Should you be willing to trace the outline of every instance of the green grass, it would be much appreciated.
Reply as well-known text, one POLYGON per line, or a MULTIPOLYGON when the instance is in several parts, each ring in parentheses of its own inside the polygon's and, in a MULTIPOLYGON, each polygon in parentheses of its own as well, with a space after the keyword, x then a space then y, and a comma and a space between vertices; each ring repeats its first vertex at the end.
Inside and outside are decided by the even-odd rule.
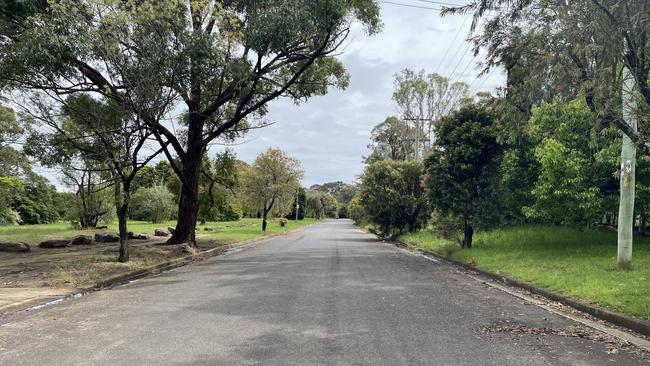
MULTIPOLYGON (((58 222, 58 223, 39 225, 9 226, 0 226, 0 238, 5 240, 22 241, 34 245, 48 239, 68 239, 81 234, 90 235, 100 232, 108 232, 117 233, 117 222, 107 223, 108 230, 76 230, 68 222, 58 222)), ((230 243, 255 238, 263 235, 260 219, 249 219, 245 218, 235 222, 212 222, 198 226, 197 237, 198 241, 215 240, 225 243, 230 243), (205 227, 212 227, 216 231, 209 232, 204 230, 205 227)), ((175 221, 154 224, 146 222, 130 221, 128 225, 129 232, 153 234, 156 228, 163 229, 170 227, 175 227, 175 221)), ((281 227, 276 219, 270 220, 266 235, 291 230, 306 225, 314 223, 314 219, 306 219, 298 222, 290 221, 287 226, 281 227)))
POLYGON ((584 230, 562 227, 527 226, 476 233, 473 249, 462 249, 456 244, 436 237, 433 232, 426 230, 401 236, 401 240, 483 269, 513 277, 554 291, 645 319, 650 319, 650 238, 635 237, 633 262, 634 270, 630 272, 616 270, 616 232, 597 230, 584 230))

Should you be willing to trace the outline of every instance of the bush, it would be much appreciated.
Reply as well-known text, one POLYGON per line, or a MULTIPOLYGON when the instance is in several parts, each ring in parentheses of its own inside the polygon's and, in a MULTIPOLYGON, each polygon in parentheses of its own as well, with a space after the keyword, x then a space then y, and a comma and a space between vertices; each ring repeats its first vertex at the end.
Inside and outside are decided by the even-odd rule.
POLYGON ((374 163, 367 167, 361 179, 361 188, 359 196, 359 202, 364 208, 370 223, 377 225, 383 235, 388 235, 418 230, 422 227, 428 217, 428 213, 424 189, 421 183, 421 177, 423 173, 423 166, 420 162, 406 161, 396 161, 388 160, 374 163))
POLYGON ((288 223, 288 219, 284 218, 280 218, 278 221, 278 222, 281 227, 285 227, 288 223))
POLYGON ((229 203, 225 205, 223 215, 222 214, 223 221, 236 221, 240 220, 243 214, 243 212, 239 204, 235 203, 229 203))
POLYGON ((130 217, 136 220, 147 221, 154 223, 159 223, 168 220, 173 217, 176 207, 173 194, 164 186, 155 186, 151 188, 140 188, 133 194, 130 205, 130 217))
POLYGON ((348 204, 348 209, 349 217, 354 221, 356 225, 360 226, 364 226, 369 223, 369 219, 364 207, 361 202, 359 195, 355 195, 348 204))

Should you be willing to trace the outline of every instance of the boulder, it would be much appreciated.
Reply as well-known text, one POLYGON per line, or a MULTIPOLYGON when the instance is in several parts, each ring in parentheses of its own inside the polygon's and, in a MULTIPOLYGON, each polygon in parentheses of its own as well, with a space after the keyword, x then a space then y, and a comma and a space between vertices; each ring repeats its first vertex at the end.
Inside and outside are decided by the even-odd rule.
POLYGON ((175 228, 171 227, 169 227, 167 228, 169 233, 173 235, 175 232, 175 228))
POLYGON ((170 234, 166 231, 160 229, 156 229, 154 233, 154 236, 163 237, 165 237, 169 235, 170 234))
POLYGON ((19 253, 30 252, 31 248, 28 244, 22 242, 0 241, 0 252, 15 252, 19 253))
POLYGON ((106 233, 102 234, 98 233, 99 234, 95 234, 95 241, 97 242, 104 243, 119 242, 120 239, 118 235, 106 233))
POLYGON ((73 238, 70 242, 70 244, 75 245, 89 245, 93 243, 93 238, 89 236, 85 235, 80 235, 73 238))
POLYGON ((136 234, 135 236, 134 232, 129 231, 128 233, 127 231, 127 238, 130 239, 136 239, 136 234))
POLYGON ((210 232, 215 231, 215 228, 213 227, 205 227, 204 229, 205 231, 209 231, 210 232))
POLYGON ((133 236, 133 239, 140 240, 148 240, 150 235, 142 233, 141 234, 137 234, 133 236))
POLYGON ((62 248, 67 246, 70 242, 69 240, 45 240, 47 241, 42 241, 39 245, 39 247, 44 248, 62 248))

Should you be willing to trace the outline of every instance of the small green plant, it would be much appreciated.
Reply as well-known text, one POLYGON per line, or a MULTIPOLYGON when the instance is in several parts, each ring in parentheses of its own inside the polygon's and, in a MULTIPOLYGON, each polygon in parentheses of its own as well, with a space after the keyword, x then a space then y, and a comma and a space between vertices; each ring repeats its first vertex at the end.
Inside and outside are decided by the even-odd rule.
POLYGON ((288 223, 288 219, 284 218, 280 218, 278 221, 278 223, 281 227, 285 227, 288 223))

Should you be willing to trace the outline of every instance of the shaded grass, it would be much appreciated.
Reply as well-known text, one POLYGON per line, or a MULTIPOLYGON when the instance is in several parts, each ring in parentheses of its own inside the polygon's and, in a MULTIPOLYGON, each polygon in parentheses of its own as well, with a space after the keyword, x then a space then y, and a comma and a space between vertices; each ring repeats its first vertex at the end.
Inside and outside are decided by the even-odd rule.
MULTIPOLYGON (((92 285, 103 279, 141 269, 187 255, 176 246, 163 245, 165 238, 158 238, 144 242, 133 240, 130 246, 130 261, 126 263, 117 263, 118 243, 95 244, 86 246, 73 246, 55 249, 43 249, 36 247, 39 242, 48 239, 69 239, 79 234, 93 235, 98 232, 116 232, 117 224, 112 222, 107 230, 75 230, 67 222, 44 225, 14 226, 0 227, 0 240, 24 241, 34 246, 31 253, 0 253, 0 287, 79 287, 92 285)), ((284 227, 280 227, 277 220, 270 220, 265 235, 261 229, 261 219, 243 219, 236 222, 227 222, 209 223, 199 226, 197 241, 201 251, 225 245, 287 231, 317 222, 308 218, 298 222, 291 221, 284 227), (211 227, 215 231, 205 231, 204 227, 211 227)), ((175 226, 175 222, 157 224, 142 222, 129 222, 129 231, 152 234, 156 228, 164 229, 175 226)))
POLYGON ((403 241, 477 267, 506 275, 567 295, 645 319, 650 319, 650 287, 647 282, 650 278, 650 238, 635 237, 633 261, 635 270, 628 272, 616 270, 617 239, 615 232, 600 230, 581 230, 564 227, 527 226, 476 233, 474 249, 461 249, 457 244, 438 238, 429 230, 404 235, 399 238, 403 241))

